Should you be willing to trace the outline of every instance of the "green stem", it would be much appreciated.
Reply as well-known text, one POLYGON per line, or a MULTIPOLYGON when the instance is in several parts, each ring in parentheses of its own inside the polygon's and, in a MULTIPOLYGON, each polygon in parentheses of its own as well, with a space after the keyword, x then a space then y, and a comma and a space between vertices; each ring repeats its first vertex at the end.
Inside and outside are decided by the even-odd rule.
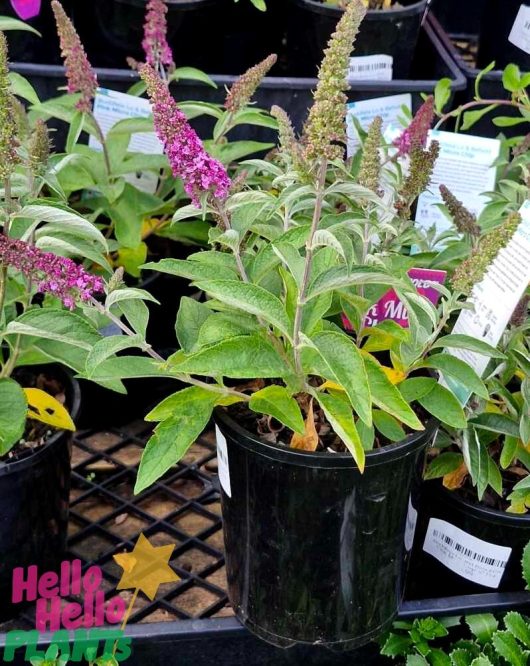
POLYGON ((91 112, 90 116, 94 124, 99 142, 100 142, 102 147, 105 164, 108 177, 110 180, 111 174, 111 164, 105 137, 102 130, 100 125, 97 120, 93 112, 91 112))
POLYGON ((492 105, 503 106, 510 106, 520 110, 529 111, 528 105, 517 102, 513 100, 491 99, 480 99, 471 101, 463 105, 457 109, 442 115, 434 128, 436 130, 451 117, 455 117, 459 118, 463 112, 478 106, 488 106, 492 105))

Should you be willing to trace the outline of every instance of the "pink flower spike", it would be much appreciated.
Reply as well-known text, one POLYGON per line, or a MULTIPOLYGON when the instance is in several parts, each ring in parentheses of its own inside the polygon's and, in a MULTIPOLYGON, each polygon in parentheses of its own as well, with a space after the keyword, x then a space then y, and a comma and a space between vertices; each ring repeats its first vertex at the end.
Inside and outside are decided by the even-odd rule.
POLYGON ((221 200, 226 199, 231 185, 231 181, 224 166, 205 151, 201 141, 172 97, 166 84, 149 64, 144 64, 139 67, 139 72, 146 84, 152 107, 156 133, 162 142, 174 176, 182 178, 187 193, 194 205, 199 206, 201 193, 207 193, 221 200))
POLYGON ((156 69, 160 66, 164 65, 170 67, 174 67, 173 55, 170 47, 167 41, 167 6, 164 0, 149 0, 146 7, 146 16, 144 26, 144 38, 142 42, 142 47, 145 53, 147 63, 156 69))
POLYGON ((410 124, 394 142, 394 146, 398 148, 398 156, 410 155, 411 150, 415 147, 425 148, 427 143, 428 133, 431 128, 434 118, 434 96, 429 96, 418 110, 410 124))

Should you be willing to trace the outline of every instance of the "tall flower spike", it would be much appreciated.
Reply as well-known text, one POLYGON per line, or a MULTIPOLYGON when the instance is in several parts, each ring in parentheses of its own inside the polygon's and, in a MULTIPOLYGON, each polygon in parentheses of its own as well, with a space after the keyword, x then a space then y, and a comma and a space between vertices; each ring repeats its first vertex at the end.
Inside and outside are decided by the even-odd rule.
POLYGON ((452 193, 446 186, 442 184, 439 189, 443 200, 454 222, 455 226, 460 233, 469 235, 474 238, 478 238, 481 233, 481 229, 477 222, 476 216, 471 213, 452 193))
POLYGON ((262 80, 277 61, 277 54, 271 54, 261 62, 247 70, 243 75, 238 78, 232 86, 227 95, 224 106, 228 111, 235 113, 246 106, 251 100, 259 86, 262 80))
POLYGON ((74 26, 58 0, 52 0, 52 7, 55 17, 59 36, 62 55, 64 59, 68 84, 68 93, 81 93, 81 97, 75 107, 82 112, 90 112, 92 108, 92 102, 97 89, 97 78, 89 62, 82 44, 74 26))
POLYGON ((36 174, 42 173, 45 169, 49 159, 50 151, 50 142, 48 129, 45 123, 42 119, 37 119, 34 130, 30 138, 28 146, 28 156, 29 168, 36 174))
POLYGON ((144 26, 144 37, 142 44, 146 57, 146 62, 154 68, 157 69, 162 66, 173 68, 174 64, 172 51, 167 41, 167 6, 164 0, 149 0, 146 6, 146 14, 144 26))
POLYGON ((521 298, 518 304, 512 315, 510 320, 510 324, 515 327, 523 326, 526 322, 528 317, 528 313, 530 301, 530 296, 526 294, 521 298))
POLYGON ((409 155, 414 148, 419 146, 425 148, 427 142, 428 134, 434 119, 434 96, 429 96, 418 110, 416 114, 409 125, 393 143, 398 149, 398 156, 409 155))
POLYGON ((377 193, 380 189, 379 185, 381 166, 381 161, 379 151, 381 146, 382 136, 382 118, 378 115, 370 125, 366 139, 364 143, 363 150, 358 179, 359 184, 377 193))
POLYGON ((25 277, 34 281, 37 286, 37 290, 42 293, 49 293, 61 299, 64 305, 70 309, 74 309, 76 301, 86 302, 96 293, 104 291, 104 284, 101 278, 86 272, 84 268, 68 258, 61 257, 38 249, 24 241, 0 235, 0 264, 11 267, 21 272, 25 277))
POLYGON ((19 159, 16 149, 18 142, 16 136, 16 125, 13 115, 13 110, 9 88, 10 86, 8 76, 8 61, 7 42, 4 33, 0 31, 0 179, 5 180, 9 178, 13 171, 15 166, 19 159))
POLYGON ((426 190, 430 183, 436 161, 439 155, 440 148, 438 141, 432 141, 428 150, 424 150, 421 146, 415 146, 412 151, 410 157, 410 166, 409 173, 399 193, 399 199, 396 204, 396 208, 400 217, 404 219, 409 219, 412 204, 419 195, 426 190))
POLYGON ((198 136, 192 128, 172 97, 166 83, 162 81, 153 68, 147 64, 142 64, 139 69, 140 75, 145 82, 151 101, 156 132, 163 145, 174 175, 183 179, 185 190, 194 204, 198 206, 201 193, 207 193, 219 199, 226 199, 231 183, 230 179, 223 165, 206 152, 198 136))
POLYGON ((521 221, 520 213, 512 212, 508 216, 505 222, 498 226, 485 236, 481 240, 470 256, 458 266, 454 273, 451 281, 454 289, 465 294, 471 293, 473 286, 481 281, 489 266, 494 261, 501 249, 507 246, 514 235, 521 221))
POLYGON ((271 107, 271 115, 276 119, 278 123, 279 143, 281 152, 286 155, 291 159, 294 169, 302 175, 307 175, 308 169, 305 163, 302 147, 296 138, 293 126, 289 117, 285 110, 278 106, 271 107))
POLYGON ((343 146, 338 144, 345 144, 346 140, 345 118, 347 97, 344 92, 348 87, 346 76, 350 57, 360 25, 366 13, 366 9, 360 0, 350 0, 328 44, 319 72, 319 80, 314 96, 314 102, 304 129, 304 140, 306 144, 306 156, 311 159, 318 158, 337 159, 343 156, 343 146))

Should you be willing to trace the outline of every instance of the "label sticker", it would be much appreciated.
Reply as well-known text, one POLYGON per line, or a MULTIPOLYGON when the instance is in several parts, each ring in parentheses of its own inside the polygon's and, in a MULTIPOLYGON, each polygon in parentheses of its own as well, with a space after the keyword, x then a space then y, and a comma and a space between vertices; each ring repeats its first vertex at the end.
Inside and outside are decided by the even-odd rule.
POLYGON ((416 528, 418 516, 418 511, 414 507, 412 503, 412 499, 409 495, 409 500, 408 509, 405 532, 404 541, 405 547, 408 552, 412 550, 416 528))
MULTIPOLYGON (((129 118, 148 118, 151 114, 151 108, 149 100, 111 90, 99 88, 94 101, 94 114, 105 137, 109 131, 118 121, 129 118)), ((163 146, 154 132, 142 132, 131 135, 128 151, 149 154, 163 154, 163 146)), ((125 180, 133 185, 138 189, 150 194, 155 194, 159 178, 152 172, 134 172, 125 175, 125 180)), ((102 149, 100 142, 94 137, 90 135, 89 146, 97 151, 102 149)))
POLYGON ((488 202, 488 198, 482 193, 495 189, 496 171, 492 165, 500 154, 501 144, 500 140, 441 131, 430 131, 429 136, 429 145, 434 139, 440 143, 440 154, 435 166, 429 189, 419 196, 415 220, 419 226, 428 229, 435 227, 437 235, 452 228, 452 222, 437 205, 443 203, 438 185, 445 184, 454 195, 474 214, 478 216, 488 202))
POLYGON ((521 5, 508 39, 513 44, 526 53, 530 55, 530 6, 521 5))
POLYGON ((512 551, 511 548, 489 543, 473 536, 445 521, 431 518, 428 527, 423 549, 452 571, 470 581, 494 589, 498 588, 512 551))
POLYGON ((231 489, 229 463, 226 439, 217 426, 215 427, 217 448, 218 474, 221 486, 228 497, 232 498, 231 489))
POLYGON ((389 55, 379 54, 378 55, 358 56, 351 57, 349 61, 349 65, 347 77, 348 81, 372 80, 389 81, 393 79, 393 57, 389 55))
POLYGON ((347 149, 348 157, 352 157, 361 145, 354 120, 360 125, 363 130, 367 130, 369 126, 376 116, 381 116, 383 122, 382 131, 384 132, 389 125, 400 125, 400 118, 405 116, 404 109, 411 114, 412 106, 412 97, 410 93, 402 94, 353 102, 347 105, 347 149))

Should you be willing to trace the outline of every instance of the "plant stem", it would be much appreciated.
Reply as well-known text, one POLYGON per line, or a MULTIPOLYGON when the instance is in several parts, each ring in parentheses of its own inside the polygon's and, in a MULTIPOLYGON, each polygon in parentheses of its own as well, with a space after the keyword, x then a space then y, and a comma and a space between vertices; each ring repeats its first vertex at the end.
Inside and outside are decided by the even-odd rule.
POLYGON ((303 310, 305 303, 305 299, 310 277, 313 253, 313 240, 319 224, 321 216, 324 198, 325 185, 327 169, 327 160, 322 160, 318 170, 316 192, 316 198, 311 227, 308 239, 306 243, 306 251, 303 278, 300 287, 296 308, 293 332, 293 347, 296 371, 299 375, 303 374, 302 370, 300 352, 300 338, 303 310))
MULTIPOLYGON (((232 250, 233 252, 240 275, 243 281, 248 283, 250 281, 242 260, 239 243, 236 248, 232 250)), ((217 211, 221 218, 225 229, 225 231, 232 229, 231 225, 230 220, 225 210, 220 206, 217 211)))
POLYGON ((105 137, 102 130, 100 125, 97 120, 93 112, 91 112, 90 115, 95 127, 98 139, 102 147, 105 164, 108 177, 110 178, 111 174, 111 168, 110 159, 106 142, 105 137))
POLYGON ((434 128, 436 130, 451 117, 460 117, 462 113, 477 106, 487 106, 491 105, 506 106, 510 106, 520 110, 529 111, 528 105, 517 102, 513 100, 493 99, 482 99, 470 101, 457 109, 442 115, 434 128))
MULTIPOLYGON (((6 218, 2 232, 5 237, 9 235, 10 226, 11 218, 10 220, 11 210, 11 183, 9 178, 5 178, 4 183, 5 205, 6 218)), ((5 299, 5 296, 7 284, 7 266, 2 263, 0 270, 0 317, 2 316, 5 299)))

